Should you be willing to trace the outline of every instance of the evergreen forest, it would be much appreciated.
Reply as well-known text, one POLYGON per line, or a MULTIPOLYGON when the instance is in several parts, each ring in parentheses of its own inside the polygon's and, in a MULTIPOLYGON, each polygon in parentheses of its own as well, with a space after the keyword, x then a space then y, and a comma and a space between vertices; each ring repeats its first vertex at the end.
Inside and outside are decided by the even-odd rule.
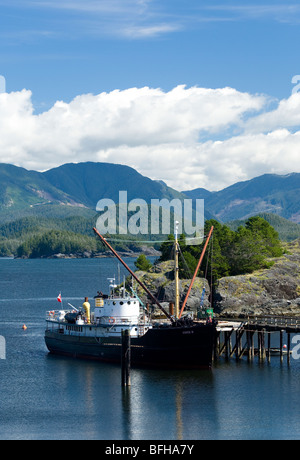
MULTIPOLYGON (((214 227, 213 235, 208 246, 201 268, 200 276, 205 276, 213 285, 219 279, 223 277, 251 273, 255 270, 269 268, 274 262, 274 258, 279 257, 283 255, 283 247, 277 232, 274 229, 266 220, 258 216, 249 218, 246 222, 244 226, 239 226, 236 230, 232 230, 226 225, 224 225, 213 219, 205 222, 205 236, 209 233, 210 227, 214 227)), ((191 278, 195 271, 204 245, 204 241, 201 246, 187 245, 185 237, 181 236, 179 239, 180 251, 182 257, 180 259, 180 278, 191 278)), ((160 261, 172 259, 171 250, 173 246, 174 236, 169 234, 168 241, 162 244, 160 261)))

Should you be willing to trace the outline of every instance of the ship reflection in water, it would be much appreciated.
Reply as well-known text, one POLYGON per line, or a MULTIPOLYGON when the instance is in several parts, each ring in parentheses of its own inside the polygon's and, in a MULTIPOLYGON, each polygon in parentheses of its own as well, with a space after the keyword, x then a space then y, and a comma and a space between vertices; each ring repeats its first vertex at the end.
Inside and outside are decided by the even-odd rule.
POLYGON ((213 402, 206 390, 213 387, 213 373, 209 371, 193 371, 189 373, 180 371, 162 371, 134 370, 131 387, 124 388, 122 392, 124 439, 171 439, 175 440, 198 439, 204 439, 211 434, 216 422, 215 417, 217 412, 213 402), (211 410, 207 411, 208 400, 211 410))
POLYGON ((55 399, 57 406, 57 427, 60 431, 60 438, 80 439, 133 440, 153 440, 168 439, 173 440, 196 439, 202 439, 208 436, 210 431, 214 429, 217 411, 211 396, 214 379, 212 371, 170 371, 142 369, 132 369, 131 374, 132 383, 130 387, 121 388, 121 374, 119 365, 103 363, 96 363, 48 354, 48 366, 55 372, 55 381, 60 389, 55 395, 55 399), (76 422, 66 427, 60 422, 70 417, 69 411, 72 406, 73 417, 76 422), (78 401, 77 395, 85 398, 78 401))

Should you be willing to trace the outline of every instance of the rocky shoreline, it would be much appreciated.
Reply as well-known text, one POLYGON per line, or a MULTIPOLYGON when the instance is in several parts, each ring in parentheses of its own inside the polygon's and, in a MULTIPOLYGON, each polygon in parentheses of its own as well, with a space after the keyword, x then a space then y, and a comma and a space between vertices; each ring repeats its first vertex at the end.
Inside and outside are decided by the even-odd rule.
MULTIPOLYGON (((146 285, 151 292, 168 311, 169 303, 174 303, 175 282, 174 277, 174 261, 166 261, 154 265, 148 272, 140 271, 136 272, 137 277, 146 285)), ((191 291, 187 305, 187 309, 190 310, 196 311, 198 306, 199 306, 203 290, 205 287, 205 295, 204 306, 208 308, 209 304, 208 296, 210 291, 209 285, 207 280, 203 278, 197 278, 191 291)), ((183 302, 190 284, 190 280, 183 280, 181 279, 179 283, 180 285, 180 301, 183 302)), ((148 301, 147 296, 140 286, 138 284, 136 288, 138 295, 145 305, 148 301)))
POLYGON ((223 316, 238 317, 244 317, 252 315, 276 315, 283 316, 300 315, 300 239, 285 245, 286 253, 281 257, 273 260, 274 264, 271 268, 254 272, 250 274, 239 276, 222 278, 219 281, 215 297, 215 307, 223 316))
MULTIPOLYGON (((271 315, 282 316, 300 316, 300 240, 296 240, 285 245, 285 252, 284 256, 272 260, 273 265, 270 269, 259 270, 247 275, 226 277, 219 280, 213 298, 214 310, 217 316, 235 318, 243 318, 254 315, 261 316, 271 315)), ((149 272, 137 271, 137 276, 149 287, 151 291, 166 308, 174 299, 174 287, 173 262, 169 261, 155 264, 149 272)), ((204 287, 205 293, 204 307, 209 307, 210 287, 206 279, 197 278, 187 304, 187 309, 196 312, 199 307, 204 287)), ((191 280, 180 280, 181 301, 183 301, 191 280)), ((139 287, 138 294, 145 303, 148 299, 139 287)))
MULTIPOLYGON (((90 251, 86 251, 67 254, 63 253, 59 253, 48 256, 42 257, 40 258, 53 259, 70 259, 93 258, 111 258, 116 257, 109 250, 108 251, 94 252, 90 251)), ((148 257, 158 257, 162 254, 155 249, 143 246, 140 251, 118 251, 118 254, 122 257, 137 257, 142 254, 146 255, 148 257)))

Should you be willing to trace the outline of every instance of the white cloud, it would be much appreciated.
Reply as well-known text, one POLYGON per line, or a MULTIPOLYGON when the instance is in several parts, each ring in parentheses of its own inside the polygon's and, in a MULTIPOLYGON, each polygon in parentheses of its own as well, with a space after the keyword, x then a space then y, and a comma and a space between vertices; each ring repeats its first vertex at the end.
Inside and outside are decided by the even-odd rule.
POLYGON ((115 13, 123 13, 130 12, 132 13, 136 11, 140 12, 144 12, 148 5, 153 0, 48 0, 0 0, 0 5, 6 6, 9 5, 26 8, 35 9, 39 8, 46 9, 73 10, 71 11, 98 13, 96 12, 115 13))
POLYGON ((21 10, 30 10, 35 11, 30 20, 31 26, 30 30, 20 24, 8 32, 1 31, 1 37, 13 39, 23 39, 37 40, 42 38, 55 39, 59 37, 70 38, 91 36, 95 38, 110 37, 133 40, 147 40, 186 30, 196 30, 204 24, 206 29, 209 23, 222 22, 235 22, 264 21, 282 23, 300 24, 300 6, 292 0, 288 3, 280 2, 275 5, 268 2, 242 5, 233 3, 225 5, 218 1, 204 2, 187 1, 181 3, 168 0, 162 2, 155 0, 0 0, 0 5, 21 10), (45 14, 45 19, 35 13, 40 11, 45 14))
POLYGON ((214 18, 220 17, 231 21, 246 21, 244 20, 253 21, 264 20, 273 21, 281 23, 285 23, 298 24, 300 19, 300 5, 291 1, 287 4, 286 2, 277 3, 275 6, 274 1, 270 4, 258 2, 255 5, 254 1, 250 4, 232 4, 228 5, 220 3, 195 7, 201 11, 210 12, 214 18))
POLYGON ((149 25, 145 26, 141 25, 137 26, 133 25, 123 27, 122 33, 125 37, 134 39, 139 38, 144 38, 160 36, 160 35, 172 32, 178 31, 182 28, 177 24, 167 24, 163 23, 161 24, 149 25))
POLYGON ((98 161, 126 164, 135 168, 141 173, 153 179, 161 179, 179 191, 201 187, 216 191, 240 180, 244 180, 267 172, 284 173, 300 170, 300 133, 299 129, 300 95, 295 94, 288 99, 279 102, 275 110, 267 112, 268 97, 239 92, 231 88, 213 89, 179 86, 168 92, 149 88, 134 88, 95 95, 89 94, 79 96, 69 103, 59 101, 48 111, 35 116, 31 91, 0 94, 0 161, 15 164, 29 169, 44 170, 69 162, 98 161), (293 125, 293 131, 288 130, 293 125))
MULTIPOLYGON (((37 37, 44 33, 45 37, 50 38, 59 36, 79 37, 90 35, 94 37, 110 37, 126 39, 150 39, 182 30, 181 17, 170 15, 168 8, 164 8, 160 3, 152 0, 53 0, 49 1, 41 0, 0 0, 0 5, 8 5, 12 7, 44 12, 49 11, 51 17, 55 13, 66 19, 57 21, 57 19, 47 20, 46 31, 41 30, 44 24, 37 23, 34 29, 29 31, 32 38, 37 37)), ((21 38, 27 34, 27 30, 19 27, 9 33, 11 37, 21 38)), ((2 33, 4 38, 7 34, 2 33)))
POLYGON ((252 119, 247 121, 245 125, 245 129, 251 132, 260 132, 262 131, 267 132, 272 131, 276 129, 287 128, 300 128, 300 93, 296 92, 287 99, 279 100, 278 106, 273 110, 264 113, 252 119))

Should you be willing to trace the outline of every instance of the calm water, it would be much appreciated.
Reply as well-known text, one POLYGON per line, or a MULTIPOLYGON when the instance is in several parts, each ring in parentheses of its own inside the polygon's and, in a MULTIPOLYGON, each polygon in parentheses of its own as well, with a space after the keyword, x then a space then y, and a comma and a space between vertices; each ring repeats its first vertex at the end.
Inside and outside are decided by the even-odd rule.
MULTIPOLYGON (((300 361, 292 360, 289 370, 285 362, 281 366, 278 358, 273 357, 270 364, 259 365, 257 361, 249 365, 246 359, 237 364, 233 359, 229 365, 222 361, 210 371, 178 371, 132 370, 132 386, 128 392, 122 391, 120 370, 119 366, 49 356, 43 340, 45 311, 59 307, 56 298, 61 291, 65 307, 69 301, 75 306, 81 306, 84 296, 93 297, 97 290, 107 291, 107 277, 115 275, 118 279, 118 265, 114 259, 54 260, 0 260, 0 335, 6 339, 6 359, 0 360, 0 439, 89 439, 112 440, 190 440, 213 439, 300 439, 300 361), (28 327, 27 331, 22 330, 23 323, 28 327)), ((129 259, 131 267, 135 260, 129 259)))

